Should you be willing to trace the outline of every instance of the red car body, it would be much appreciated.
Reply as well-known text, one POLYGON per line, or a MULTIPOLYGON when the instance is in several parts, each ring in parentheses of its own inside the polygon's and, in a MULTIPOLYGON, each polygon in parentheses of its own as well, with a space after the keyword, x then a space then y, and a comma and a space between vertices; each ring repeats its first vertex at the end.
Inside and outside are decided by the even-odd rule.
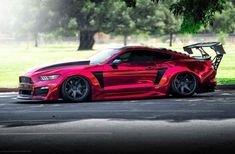
POLYGON ((208 92, 213 91, 216 85, 216 79, 215 81, 216 72, 210 59, 199 60, 188 55, 165 49, 134 46, 130 47, 124 47, 116 50, 114 54, 109 57, 102 63, 90 63, 90 61, 84 61, 72 62, 56 64, 35 69, 21 76, 20 75, 19 98, 23 99, 58 100, 61 96, 61 87, 64 81, 70 77, 75 76, 80 76, 84 78, 88 81, 91 88, 91 100, 135 99, 140 98, 160 96, 166 96, 170 94, 172 81, 177 74, 184 72, 188 72, 194 75, 198 82, 198 87, 196 92, 208 92), (165 59, 159 60, 153 62, 131 63, 121 63, 117 66, 111 65, 112 61, 118 56, 128 52, 138 52, 138 51, 163 53, 169 56, 165 59), (43 81, 40 77, 49 75, 58 75, 58 78, 50 80, 43 81))

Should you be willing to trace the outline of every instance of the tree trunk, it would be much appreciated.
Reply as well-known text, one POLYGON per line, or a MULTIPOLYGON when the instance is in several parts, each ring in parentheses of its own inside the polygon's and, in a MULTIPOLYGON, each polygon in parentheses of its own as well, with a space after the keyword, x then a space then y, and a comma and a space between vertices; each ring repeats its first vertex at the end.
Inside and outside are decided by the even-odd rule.
POLYGON ((38 33, 36 31, 34 34, 34 42, 35 40, 34 46, 37 47, 38 47, 38 33))
POLYGON ((94 38, 95 32, 93 31, 80 31, 80 33, 79 38, 80 42, 78 50, 90 50, 92 49, 95 42, 94 38))
POLYGON ((123 39, 124 43, 124 46, 127 46, 127 41, 128 35, 126 34, 124 34, 124 41, 123 39))
POLYGON ((170 48, 172 46, 173 38, 173 33, 170 33, 170 43, 169 41, 170 48))

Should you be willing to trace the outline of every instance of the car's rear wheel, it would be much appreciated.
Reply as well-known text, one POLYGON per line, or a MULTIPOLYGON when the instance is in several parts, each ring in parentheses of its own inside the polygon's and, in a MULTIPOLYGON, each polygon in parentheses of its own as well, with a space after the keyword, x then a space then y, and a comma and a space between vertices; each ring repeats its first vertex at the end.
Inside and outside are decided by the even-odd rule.
POLYGON ((192 96, 196 91, 198 86, 198 82, 196 78, 193 74, 189 73, 181 73, 177 75, 176 75, 173 80, 171 84, 172 95, 173 94, 175 96, 182 96, 180 97, 187 96, 192 96))
POLYGON ((86 101, 88 99, 91 89, 90 91, 90 86, 88 81, 82 77, 78 76, 74 76, 65 80, 63 84, 62 83, 61 91, 62 97, 65 101, 70 102, 79 102, 86 101))

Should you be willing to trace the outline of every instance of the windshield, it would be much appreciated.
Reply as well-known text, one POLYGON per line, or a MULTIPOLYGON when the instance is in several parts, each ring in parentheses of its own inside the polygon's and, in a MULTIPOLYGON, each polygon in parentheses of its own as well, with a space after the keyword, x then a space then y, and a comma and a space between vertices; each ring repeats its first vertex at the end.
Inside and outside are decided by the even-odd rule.
POLYGON ((105 50, 99 51, 94 55, 89 58, 90 62, 90 64, 100 64, 104 62, 115 54, 118 53, 119 49, 107 49, 105 50))

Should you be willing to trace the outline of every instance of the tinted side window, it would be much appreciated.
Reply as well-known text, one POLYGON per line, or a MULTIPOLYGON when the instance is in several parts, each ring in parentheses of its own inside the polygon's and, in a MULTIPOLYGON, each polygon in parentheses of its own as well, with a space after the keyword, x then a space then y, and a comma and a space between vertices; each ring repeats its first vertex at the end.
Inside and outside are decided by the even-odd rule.
POLYGON ((153 62, 155 61, 155 57, 153 53, 148 51, 133 51, 129 59, 129 62, 134 63, 142 63, 149 62, 153 62))
POLYGON ((156 61, 167 60, 171 59, 172 56, 168 54, 159 52, 155 52, 156 61))
POLYGON ((153 51, 136 50, 134 51, 130 51, 123 54, 119 56, 118 55, 118 59, 122 60, 122 62, 134 63, 138 63, 153 62, 164 60, 167 60, 171 58, 171 55, 159 52, 153 51))

